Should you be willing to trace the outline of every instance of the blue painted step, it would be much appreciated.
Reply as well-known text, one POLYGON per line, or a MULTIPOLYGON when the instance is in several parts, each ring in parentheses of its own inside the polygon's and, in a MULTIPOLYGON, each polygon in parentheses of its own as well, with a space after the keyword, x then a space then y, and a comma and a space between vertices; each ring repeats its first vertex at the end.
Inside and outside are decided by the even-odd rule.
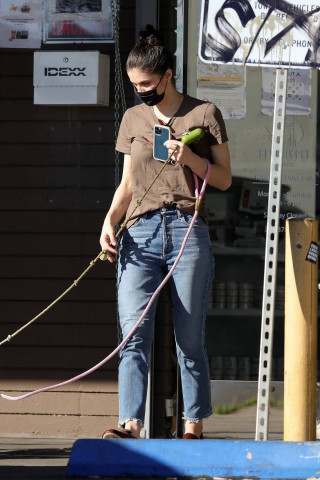
POLYGON ((285 442, 277 441, 259 442, 243 440, 236 441, 226 440, 136 440, 126 439, 122 440, 82 439, 74 443, 67 468, 67 476, 75 476, 86 477, 90 476, 129 477, 140 478, 153 476, 158 478, 177 477, 197 477, 201 476, 229 478, 234 477, 253 477, 265 480, 278 479, 296 479, 320 478, 320 442, 285 442))

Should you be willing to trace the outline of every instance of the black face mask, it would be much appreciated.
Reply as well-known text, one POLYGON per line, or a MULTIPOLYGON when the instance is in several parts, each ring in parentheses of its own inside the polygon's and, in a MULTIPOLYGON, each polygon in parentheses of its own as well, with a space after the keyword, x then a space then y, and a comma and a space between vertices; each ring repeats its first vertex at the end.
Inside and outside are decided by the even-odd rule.
POLYGON ((134 86, 134 89, 135 93, 140 99, 143 102, 149 106, 153 106, 156 105, 162 101, 164 97, 166 88, 166 86, 163 93, 162 94, 158 94, 157 92, 157 88, 161 81, 164 75, 165 74, 163 74, 158 83, 154 89, 142 92, 138 92, 134 86))

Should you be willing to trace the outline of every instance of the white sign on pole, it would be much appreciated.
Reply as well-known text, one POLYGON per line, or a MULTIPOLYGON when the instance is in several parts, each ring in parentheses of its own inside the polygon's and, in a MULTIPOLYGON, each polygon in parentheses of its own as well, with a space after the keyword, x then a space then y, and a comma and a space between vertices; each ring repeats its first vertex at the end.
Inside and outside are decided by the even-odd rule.
MULTIPOLYGON (((286 115, 311 115, 311 77, 312 71, 309 69, 295 69, 291 68, 288 72, 287 99, 286 104, 286 115)), ((261 109, 261 113, 269 115, 273 115, 274 111, 275 80, 276 78, 276 69, 270 68, 264 68, 262 71, 262 86, 261 109)))
POLYGON ((320 55, 318 51, 320 44, 320 0, 304 0, 302 4, 284 0, 263 0, 259 1, 251 0, 203 0, 201 8, 200 34, 199 41, 199 58, 206 63, 228 63, 279 67, 320 68, 320 55))

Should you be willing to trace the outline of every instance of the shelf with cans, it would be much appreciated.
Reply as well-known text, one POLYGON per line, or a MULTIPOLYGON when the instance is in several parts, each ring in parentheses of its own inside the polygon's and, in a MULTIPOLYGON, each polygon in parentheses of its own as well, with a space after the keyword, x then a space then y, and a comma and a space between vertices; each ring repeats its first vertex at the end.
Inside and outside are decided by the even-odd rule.
MULTIPOLYGON (((206 340, 212 379, 223 380, 258 380, 262 306, 264 274, 267 197, 267 186, 259 186, 259 193, 252 179, 234 177, 232 187, 226 192, 218 192, 211 188, 207 190, 206 201, 208 216, 208 224, 215 264, 214 279, 210 293, 207 313, 206 340), (265 189, 266 195, 259 194, 265 189)), ((281 229, 278 246, 274 328, 273 343, 273 380, 283 380, 284 331, 284 233, 281 229)))
MULTIPOLYGON (((242 357, 230 356, 225 357, 219 356, 211 356, 209 360, 210 364, 210 378, 213 380, 231 380, 254 381, 258 381, 259 365, 259 357, 255 357, 241 356, 242 357)), ((284 357, 272 358, 272 381, 283 381, 284 361, 284 357)))
MULTIPOLYGON (((208 310, 208 314, 230 315, 241 316, 254 316, 261 315, 262 295, 262 285, 257 285, 248 281, 226 281, 214 280, 209 295, 208 310)), ((283 315, 284 307, 284 285, 278 285, 276 289, 275 306, 275 315, 283 315)))
MULTIPOLYGON (((211 379, 218 380, 258 380, 263 288, 264 266, 264 259, 262 255, 252 256, 252 251, 250 254, 234 255, 215 255, 215 277, 213 281, 209 296, 207 315, 206 337, 208 354, 210 361, 211 379)), ((273 365, 272 380, 283 381, 284 333, 284 263, 279 261, 275 302, 275 312, 273 354, 273 365)))
MULTIPOLYGON (((217 279, 213 281, 210 293, 207 314, 207 324, 206 333, 208 353, 210 364, 211 379, 220 380, 258 380, 259 361, 262 303, 262 283, 245 280, 229 280, 217 279)), ((283 365, 284 311, 284 284, 278 284, 276 292, 275 305, 274 352, 272 380, 283 381, 283 365)), ((250 277, 250 267, 245 270, 247 278, 256 278, 254 274, 250 277)), ((227 264, 224 271, 228 272, 227 264)), ((217 269, 219 273, 219 259, 217 269)))

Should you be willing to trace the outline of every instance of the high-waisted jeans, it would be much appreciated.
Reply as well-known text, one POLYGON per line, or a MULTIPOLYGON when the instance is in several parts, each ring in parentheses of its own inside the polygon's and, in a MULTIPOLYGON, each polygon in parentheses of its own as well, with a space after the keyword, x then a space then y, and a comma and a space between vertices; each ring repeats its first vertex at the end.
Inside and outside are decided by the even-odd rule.
MULTIPOLYGON (((184 406, 184 418, 195 423, 212 414, 208 360, 205 343, 205 325, 208 295, 212 284, 214 260, 211 249, 207 226, 199 216, 187 242, 183 255, 169 281, 173 313, 173 320, 178 361, 180 366, 184 406)), ((142 215, 129 229, 124 231, 119 251, 118 276, 118 297, 120 324, 124 338, 128 334, 142 314, 150 298, 174 263, 192 218, 193 217, 174 208, 164 208, 142 215)), ((119 425, 123 426, 129 420, 134 420, 143 425, 145 413, 150 347, 153 339, 154 321, 157 298, 139 327, 120 352, 119 375, 119 425)))

